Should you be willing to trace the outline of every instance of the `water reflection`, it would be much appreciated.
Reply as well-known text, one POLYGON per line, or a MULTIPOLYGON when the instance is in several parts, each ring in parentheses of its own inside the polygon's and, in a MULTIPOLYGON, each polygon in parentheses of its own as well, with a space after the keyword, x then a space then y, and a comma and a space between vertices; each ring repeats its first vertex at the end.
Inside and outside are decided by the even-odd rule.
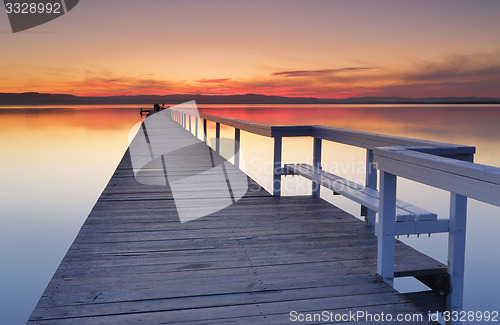
MULTIPOLYGON (((128 133, 131 127, 140 120, 137 105, 121 106, 96 106, 0 108, 0 156, 1 166, 0 201, 1 205, 0 226, 0 324, 24 324, 48 282, 121 158, 128 144, 128 133)), ((500 167, 500 106, 412 105, 292 105, 199 105, 204 112, 268 124, 282 125, 319 124, 343 128, 477 146, 476 161, 500 167)), ((494 271, 500 267, 500 250, 491 248, 500 247, 500 241, 494 232, 500 227, 500 209, 470 199, 466 260, 465 308, 469 310, 500 310, 500 288, 494 271)), ((242 132, 241 139, 243 153, 242 164, 251 176, 270 190, 272 143, 270 139, 242 132)), ((446 217, 449 209, 449 193, 400 179, 398 197, 446 217)), ((364 150, 332 143, 324 143, 323 162, 336 163, 338 174, 356 181, 363 181, 365 176, 353 167, 364 160, 364 150)), ((312 140, 307 138, 285 139, 283 146, 283 163, 310 162, 312 158, 312 140)), ((446 235, 434 235, 430 238, 407 239, 413 246, 446 263, 446 235)), ((284 184, 285 194, 310 194, 310 182, 287 176, 284 184)), ((343 198, 323 191, 323 197, 355 215, 359 215, 359 206, 343 198)), ((222 127, 220 136, 230 138, 234 136, 233 129, 222 127)), ((209 124, 209 138, 216 136, 213 125, 209 124)))
POLYGON ((27 320, 49 280, 78 232, 80 227, 106 184, 128 145, 127 134, 131 126, 140 120, 135 104, 133 109, 122 107, 91 107, 84 109, 80 107, 38 108, 26 110, 0 108, 0 150, 1 154, 0 189, 1 214, 0 220, 0 324, 24 324, 27 320))

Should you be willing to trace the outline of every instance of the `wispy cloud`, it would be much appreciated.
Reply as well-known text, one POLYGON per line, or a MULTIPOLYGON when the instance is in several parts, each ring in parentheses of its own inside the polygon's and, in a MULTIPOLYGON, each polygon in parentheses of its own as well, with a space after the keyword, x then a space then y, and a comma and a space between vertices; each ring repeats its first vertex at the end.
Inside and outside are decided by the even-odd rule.
POLYGON ((75 94, 84 95, 104 96, 109 95, 128 95, 151 94, 162 94, 173 88, 177 88, 183 85, 172 81, 141 77, 119 76, 111 76, 106 74, 92 73, 93 74, 88 74, 86 78, 80 80, 64 82, 64 85, 58 85, 61 87, 70 87, 76 90, 75 94))
POLYGON ((311 70, 295 70, 276 72, 272 74, 272 76, 295 77, 312 77, 325 76, 332 75, 344 72, 352 72, 370 70, 376 68, 368 67, 349 67, 345 68, 333 69, 311 70))
POLYGON ((230 78, 224 78, 220 79, 206 79, 196 80, 197 83, 224 83, 232 79, 230 78))
POLYGON ((496 52, 491 53, 461 54, 448 55, 440 60, 420 60, 412 62, 406 69, 397 70, 387 69, 383 78, 388 81, 376 88, 381 95, 386 95, 397 94, 401 96, 416 97, 439 96, 437 97, 454 96, 473 96, 500 97, 500 53, 496 52))
POLYGON ((426 81, 430 82, 441 81, 448 81, 461 82, 474 81, 486 79, 500 75, 500 55, 497 53, 481 53, 483 54, 465 55, 452 55, 447 57, 440 61, 418 61, 413 68, 403 73, 403 77, 408 81, 426 81))

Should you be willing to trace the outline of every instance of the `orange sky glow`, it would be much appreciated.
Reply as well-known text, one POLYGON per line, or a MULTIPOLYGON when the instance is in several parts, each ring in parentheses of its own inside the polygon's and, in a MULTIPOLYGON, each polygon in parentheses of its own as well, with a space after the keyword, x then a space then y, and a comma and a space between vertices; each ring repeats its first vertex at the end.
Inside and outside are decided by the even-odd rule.
POLYGON ((333 1, 321 0, 229 1, 157 0, 143 1, 121 0, 98 1, 82 1, 68 14, 36 28, 12 34, 5 10, 0 10, 0 92, 25 92, 66 93, 83 96, 193 94, 227 95, 252 93, 302 97, 337 98, 368 96, 437 97, 455 96, 500 97, 500 0, 471 1, 401 1, 391 0, 371 1, 365 0, 333 1))

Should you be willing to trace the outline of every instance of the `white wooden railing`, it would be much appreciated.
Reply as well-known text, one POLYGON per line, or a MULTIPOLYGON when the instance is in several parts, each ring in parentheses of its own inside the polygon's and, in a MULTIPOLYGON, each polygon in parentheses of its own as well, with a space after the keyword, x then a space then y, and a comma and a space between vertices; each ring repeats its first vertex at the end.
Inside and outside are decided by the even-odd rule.
MULTIPOLYGON (((385 282, 393 285, 394 273, 394 258, 396 227, 395 217, 397 177, 405 178, 450 192, 450 216, 445 226, 449 232, 448 251, 448 272, 450 276, 450 292, 447 296, 447 311, 462 311, 465 249, 467 197, 500 207, 500 168, 473 163, 475 147, 370 133, 316 125, 308 126, 271 126, 201 113, 196 114, 173 108, 168 110, 172 118, 188 130, 192 130, 192 122, 196 137, 198 133, 198 120, 202 121, 203 125, 205 143, 207 139, 207 121, 215 122, 216 130, 216 139, 215 150, 220 151, 220 123, 235 128, 235 165, 239 165, 239 152, 240 130, 272 138, 274 139, 274 152, 273 195, 281 196, 281 176, 288 174, 282 163, 282 138, 287 137, 313 137, 313 165, 315 169, 321 170, 322 140, 345 144, 366 149, 366 187, 376 189, 379 181, 379 220, 377 227, 378 243, 377 272, 385 282), (375 168, 381 173, 379 180, 375 168)), ((362 212, 368 224, 375 224, 375 211, 362 207, 362 212)), ((313 182, 313 195, 319 197, 320 191, 319 186, 313 182)), ((434 232, 442 232, 443 223, 436 223, 438 229, 434 232)), ((425 233, 431 233, 434 229, 425 229, 425 233)))

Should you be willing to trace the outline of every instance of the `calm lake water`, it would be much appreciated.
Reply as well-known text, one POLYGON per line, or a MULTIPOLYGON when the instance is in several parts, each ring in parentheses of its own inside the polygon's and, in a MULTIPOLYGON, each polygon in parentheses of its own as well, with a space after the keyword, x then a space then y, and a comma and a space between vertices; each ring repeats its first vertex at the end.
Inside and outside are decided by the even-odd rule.
MULTIPOLYGON (((109 179, 127 147, 129 130, 140 121, 137 104, 113 106, 84 106, 7 108, 0 106, 0 207, 0 324, 24 324, 53 274, 109 179)), ((210 105, 200 105, 201 110, 208 113, 273 125, 319 124, 343 128, 477 146, 476 162, 500 167, 500 105, 210 105)), ((495 233, 500 227, 500 209, 469 199, 465 280, 465 310, 500 310, 500 283, 496 277, 500 264, 500 237, 495 233)), ((242 168, 270 191, 271 185, 272 140, 242 132, 242 168)), ((323 163, 325 168, 356 181, 363 181, 364 150, 326 142, 323 146, 323 163)), ((449 193, 401 179, 398 183, 398 197, 446 217, 449 212, 449 193)), ((427 236, 404 238, 407 243, 444 263, 447 257, 447 235, 435 234, 428 238, 427 236)), ((283 147, 283 163, 312 161, 312 139, 286 138, 283 147)), ((288 176, 283 183, 284 195, 306 194, 311 192, 309 182, 288 176)), ((323 191, 322 197, 359 217, 359 206, 345 199, 323 191)), ((395 284, 400 291, 412 290, 418 285, 407 279, 401 279, 395 284)), ((222 137, 233 138, 233 129, 222 127, 222 137)), ((214 126, 209 124, 209 138, 214 136, 214 126)))

